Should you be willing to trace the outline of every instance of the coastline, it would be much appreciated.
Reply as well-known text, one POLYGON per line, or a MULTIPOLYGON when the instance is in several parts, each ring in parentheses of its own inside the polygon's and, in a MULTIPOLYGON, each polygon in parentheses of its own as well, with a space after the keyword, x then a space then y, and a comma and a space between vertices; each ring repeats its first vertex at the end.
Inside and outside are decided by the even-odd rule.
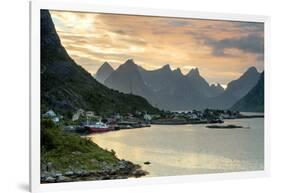
POLYGON ((42 120, 41 125, 41 138, 43 139, 41 142, 41 183, 50 183, 69 182, 80 181, 97 180, 124 179, 133 177, 137 178, 148 174, 147 171, 142 170, 141 166, 133 163, 124 159, 120 160, 115 154, 114 150, 109 151, 101 147, 92 141, 77 134, 65 132, 62 128, 56 125, 50 120, 42 120))
POLYGON ((125 160, 120 160, 117 164, 111 165, 109 165, 103 162, 102 165, 103 163, 102 169, 98 170, 69 170, 64 172, 56 171, 46 172, 48 171, 41 171, 41 182, 42 184, 51 183, 70 182, 85 181, 102 180, 123 179, 133 178, 138 178, 144 176, 148 174, 148 172, 141 169, 141 166, 125 160))

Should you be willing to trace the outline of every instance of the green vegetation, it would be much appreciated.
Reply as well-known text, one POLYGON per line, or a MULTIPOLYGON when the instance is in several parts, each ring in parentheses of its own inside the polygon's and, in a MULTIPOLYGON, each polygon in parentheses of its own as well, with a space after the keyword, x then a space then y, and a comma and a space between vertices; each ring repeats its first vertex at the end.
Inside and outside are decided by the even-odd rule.
POLYGON ((114 151, 109 151, 101 149, 100 147, 88 139, 82 138, 76 134, 72 134, 62 131, 60 127, 56 125, 50 120, 42 120, 41 127, 42 127, 41 132, 41 167, 46 167, 47 163, 52 163, 52 170, 63 172, 70 170, 97 170, 102 169, 103 164, 112 165, 116 164, 119 160, 115 155, 114 151))

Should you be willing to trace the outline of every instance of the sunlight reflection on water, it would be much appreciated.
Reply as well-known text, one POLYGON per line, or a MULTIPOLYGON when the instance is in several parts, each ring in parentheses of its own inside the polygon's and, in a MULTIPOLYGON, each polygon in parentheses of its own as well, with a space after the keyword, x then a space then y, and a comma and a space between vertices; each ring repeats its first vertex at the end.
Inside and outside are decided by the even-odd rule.
POLYGON ((205 127, 207 125, 194 125, 170 126, 154 125, 148 128, 125 130, 101 134, 91 135, 92 140, 102 147, 109 150, 113 149, 119 158, 129 160, 140 165, 151 174, 147 176, 161 176, 208 173, 243 171, 263 170, 264 164, 264 148, 263 150, 264 140, 263 119, 257 119, 228 120, 225 124, 232 124, 241 125, 246 127, 250 126, 250 129, 209 129, 205 127), (149 165, 144 165, 145 160, 152 163, 149 165))

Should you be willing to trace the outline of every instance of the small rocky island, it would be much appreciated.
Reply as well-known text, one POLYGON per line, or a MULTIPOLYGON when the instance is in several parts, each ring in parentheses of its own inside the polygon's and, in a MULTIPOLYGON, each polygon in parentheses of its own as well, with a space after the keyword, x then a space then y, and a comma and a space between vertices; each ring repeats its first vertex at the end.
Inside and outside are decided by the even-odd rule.
POLYGON ((205 127, 212 129, 233 129, 244 128, 246 127, 231 124, 229 125, 208 125, 205 127))

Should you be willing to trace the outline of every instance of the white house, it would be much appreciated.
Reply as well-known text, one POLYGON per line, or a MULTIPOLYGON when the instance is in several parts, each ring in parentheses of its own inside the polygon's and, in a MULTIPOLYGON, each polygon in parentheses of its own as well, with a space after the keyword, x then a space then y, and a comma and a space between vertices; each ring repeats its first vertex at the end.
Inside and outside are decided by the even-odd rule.
POLYGON ((52 117, 56 117, 57 116, 55 112, 51 109, 52 110, 47 111, 44 115, 44 116, 52 118, 52 117))
POLYGON ((48 111, 42 116, 46 117, 51 118, 51 119, 54 123, 58 123, 60 120, 59 115, 57 115, 52 109, 48 111))
POLYGON ((79 109, 75 112, 77 113, 74 113, 72 117, 72 121, 77 121, 80 117, 80 116, 84 114, 86 112, 82 109, 79 109))
POLYGON ((149 114, 145 113, 144 118, 146 121, 151 121, 152 118, 149 114))

